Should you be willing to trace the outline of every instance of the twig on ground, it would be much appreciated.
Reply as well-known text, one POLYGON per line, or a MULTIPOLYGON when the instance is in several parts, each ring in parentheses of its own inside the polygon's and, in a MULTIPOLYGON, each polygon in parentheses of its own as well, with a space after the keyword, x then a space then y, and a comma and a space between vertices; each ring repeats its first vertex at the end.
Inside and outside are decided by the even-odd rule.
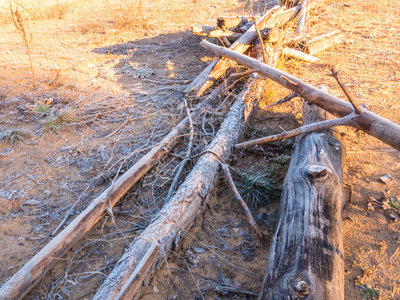
POLYGON ((339 71, 336 71, 333 65, 330 68, 331 72, 330 76, 334 77, 337 82, 344 93, 348 99, 351 104, 358 115, 362 115, 363 113, 359 107, 357 105, 354 100, 354 99, 345 86, 342 84, 338 74, 339 74, 339 71))
POLYGON ((266 111, 270 109, 275 106, 282 104, 291 100, 296 97, 300 97, 300 95, 294 92, 292 92, 292 93, 285 97, 272 104, 268 105, 269 106, 264 107, 265 112, 266 111))
POLYGON ((179 178, 186 164, 190 159, 190 156, 192 151, 193 145, 194 129, 190 111, 187 102, 185 98, 184 101, 186 108, 187 114, 189 119, 190 133, 190 137, 187 151, 184 160, 182 161, 180 166, 177 172, 171 185, 166 199, 165 202, 168 202, 171 198, 175 190, 178 183, 179 178))
POLYGON ((352 113, 342 118, 324 121, 303 126, 290 131, 284 132, 280 134, 275 135, 254 140, 234 145, 234 149, 243 149, 248 148, 252 146, 261 146, 271 142, 278 141, 285 139, 292 138, 302 134, 307 134, 315 131, 327 129, 332 127, 341 126, 352 126, 354 123, 354 119, 358 116, 356 113, 352 113))
POLYGON ((264 236, 253 217, 250 210, 239 193, 234 183, 228 167, 226 164, 220 163, 222 170, 223 170, 227 180, 235 196, 244 210, 247 217, 251 225, 256 232, 258 237, 262 242, 264 237, 264 236))

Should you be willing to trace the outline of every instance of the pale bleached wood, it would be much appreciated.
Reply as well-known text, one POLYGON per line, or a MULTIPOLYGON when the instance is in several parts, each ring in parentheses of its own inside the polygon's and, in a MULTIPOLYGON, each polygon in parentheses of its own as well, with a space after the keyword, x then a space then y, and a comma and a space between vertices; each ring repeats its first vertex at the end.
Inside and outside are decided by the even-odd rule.
POLYGON ((337 119, 333 119, 305 125, 290 131, 283 132, 283 133, 261 138, 238 144, 235 145, 235 149, 244 149, 255 146, 260 147, 264 146, 269 143, 282 140, 296 137, 300 135, 307 134, 316 131, 328 129, 333 127, 342 126, 352 126, 354 123, 354 119, 359 116, 354 113, 349 115, 342 118, 337 119))
MULTIPOLYGON (((339 140, 335 138, 331 131, 322 130, 299 137, 296 143, 284 184, 281 200, 278 225, 271 245, 267 268, 258 300, 305 299, 344 300, 344 265, 342 231, 343 188, 342 163, 343 149, 339 140)), ((308 127, 314 122, 324 121, 324 111, 316 106, 305 102, 303 109, 303 124, 308 127)))
MULTIPOLYGON (((97 300, 114 299, 124 285, 124 288, 133 271, 134 273, 139 261, 143 263, 143 258, 153 243, 157 244, 160 249, 157 257, 150 270, 157 269, 162 262, 180 245, 182 238, 194 222, 206 204, 219 176, 219 160, 214 154, 206 153, 201 157, 174 196, 163 208, 154 220, 129 247, 93 298, 97 300)), ((265 81, 253 78, 246 86, 244 90, 238 97, 236 102, 231 108, 220 129, 208 148, 225 160, 229 157, 233 146, 239 139, 246 127, 251 114, 257 102, 262 98, 265 81)), ((125 288, 125 295, 119 295, 119 299, 131 299, 140 292, 140 285, 135 284, 130 288, 125 288)))
MULTIPOLYGON (((231 61, 222 59, 223 60, 217 59, 212 62, 214 66, 203 71, 193 82, 193 83, 184 90, 185 93, 194 93, 198 96, 200 96, 219 78, 231 67, 235 65, 235 63, 231 61)), ((291 20, 297 11, 297 7, 287 10, 282 7, 275 6, 263 15, 258 21, 258 27, 261 29, 265 27, 278 27, 282 26, 291 20)), ((252 43, 257 36, 257 33, 254 24, 232 45, 231 45, 229 49, 241 53, 245 53, 250 48, 252 43)))
MULTIPOLYGON (((68 250, 92 228, 105 213, 107 208, 114 206, 123 195, 147 172, 170 150, 182 134, 189 127, 189 117, 186 117, 158 144, 154 146, 151 150, 136 163, 125 173, 114 182, 112 186, 108 188, 99 196, 79 215, 13 276, 0 288, 0 299, 21 299, 36 285, 45 274, 63 255, 68 250)), ((197 106, 195 111, 190 115, 193 120, 200 114, 202 109, 211 103, 227 85, 225 81, 201 103, 197 106)))
POLYGON ((203 25, 194 24, 192 28, 192 33, 196 35, 203 36, 205 36, 219 39, 224 37, 233 42, 240 38, 242 35, 241 33, 237 33, 229 30, 225 30, 217 29, 214 27, 203 25))
MULTIPOLYGON (((306 83, 299 79, 287 73, 263 63, 257 60, 247 56, 212 44, 202 40, 201 45, 205 48, 221 56, 231 59, 244 66, 257 72, 291 90, 302 96, 304 98, 320 107, 338 117, 343 117, 350 114, 354 109, 351 104, 342 100, 311 85, 306 83)), ((365 113, 355 120, 355 127, 375 137, 396 149, 400 151, 400 127, 399 125, 365 109, 360 109, 365 113)))
POLYGON ((312 55, 323 51, 333 46, 341 43, 343 39, 343 35, 340 32, 337 31, 321 35, 314 38, 306 42, 304 47, 304 51, 308 54, 312 55))
POLYGON ((311 63, 315 63, 321 61, 316 57, 312 56, 301 51, 290 48, 284 48, 283 50, 282 48, 282 53, 287 56, 290 57, 307 62, 311 63))

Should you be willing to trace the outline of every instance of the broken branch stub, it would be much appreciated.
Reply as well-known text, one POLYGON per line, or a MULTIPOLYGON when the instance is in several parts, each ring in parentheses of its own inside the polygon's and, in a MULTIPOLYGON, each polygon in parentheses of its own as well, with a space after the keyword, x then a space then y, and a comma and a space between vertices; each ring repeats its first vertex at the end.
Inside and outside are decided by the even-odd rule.
MULTIPOLYGON (((278 69, 262 63, 250 57, 212 44, 202 40, 201 45, 205 48, 221 56, 231 59, 244 66, 257 72, 302 96, 310 102, 316 105, 338 117, 343 117, 350 114, 353 110, 353 106, 349 103, 342 100, 311 85, 306 83, 295 77, 278 69)), ((360 117, 356 118, 353 126, 375 137, 396 149, 400 151, 400 127, 399 125, 365 109, 360 109, 363 113, 360 117)))

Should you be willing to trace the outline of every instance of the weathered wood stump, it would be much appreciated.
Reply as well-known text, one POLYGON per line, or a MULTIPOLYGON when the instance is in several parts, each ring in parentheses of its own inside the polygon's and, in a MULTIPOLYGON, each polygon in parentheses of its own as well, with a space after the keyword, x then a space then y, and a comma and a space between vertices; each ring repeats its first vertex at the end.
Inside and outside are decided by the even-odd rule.
MULTIPOLYGON (((340 141, 329 129, 300 136, 297 140, 285 181, 281 201, 279 223, 271 246, 268 264, 259 299, 320 299, 337 300, 344 299, 344 270, 341 216, 344 202, 343 198, 342 155, 344 151, 340 141)), ((303 124, 309 124, 326 119, 326 113, 314 105, 306 103, 303 108, 303 124)))

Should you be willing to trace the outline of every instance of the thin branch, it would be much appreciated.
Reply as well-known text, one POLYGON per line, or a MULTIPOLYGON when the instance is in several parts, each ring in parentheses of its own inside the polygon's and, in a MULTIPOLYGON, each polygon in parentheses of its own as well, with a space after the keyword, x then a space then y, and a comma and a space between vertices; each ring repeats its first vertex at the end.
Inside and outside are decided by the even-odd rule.
POLYGON ((275 106, 282 104, 291 100, 296 97, 300 97, 300 95, 294 92, 292 92, 292 93, 285 97, 281 99, 276 102, 265 107, 264 110, 268 110, 275 106))
POLYGON ((228 167, 225 163, 220 163, 222 170, 223 170, 230 187, 234 194, 237 199, 244 210, 247 217, 251 225, 256 232, 258 237, 262 242, 264 237, 264 236, 262 232, 260 230, 257 224, 252 215, 250 210, 245 202, 239 193, 234 183, 228 167))
POLYGON ((339 71, 336 71, 333 65, 331 67, 331 72, 330 76, 334 77, 349 101, 352 105, 354 109, 358 115, 362 115, 363 113, 359 107, 356 104, 353 97, 352 96, 347 89, 341 82, 340 78, 339 77, 339 71))
POLYGON ((265 63, 267 63, 267 56, 264 43, 262 38, 261 33, 258 26, 257 21, 255 17, 253 17, 253 22, 259 38, 263 55, 264 64, 265 63))
POLYGON ((175 190, 178 183, 179 178, 186 164, 190 159, 190 156, 192 151, 193 145, 194 129, 190 111, 187 102, 185 98, 184 101, 186 108, 187 114, 189 119, 190 133, 190 137, 187 151, 186 152, 184 160, 182 161, 178 170, 171 185, 167 196, 165 202, 168 202, 171 198, 175 190))
POLYGON ((306 134, 316 131, 320 130, 324 130, 332 127, 341 126, 351 126, 355 124, 354 119, 358 117, 357 113, 352 113, 344 117, 337 119, 329 120, 311 124, 300 127, 290 131, 284 132, 283 133, 246 142, 234 145, 234 149, 243 149, 248 148, 252 146, 261 146, 267 144, 271 142, 278 141, 295 137, 299 135, 306 134))

